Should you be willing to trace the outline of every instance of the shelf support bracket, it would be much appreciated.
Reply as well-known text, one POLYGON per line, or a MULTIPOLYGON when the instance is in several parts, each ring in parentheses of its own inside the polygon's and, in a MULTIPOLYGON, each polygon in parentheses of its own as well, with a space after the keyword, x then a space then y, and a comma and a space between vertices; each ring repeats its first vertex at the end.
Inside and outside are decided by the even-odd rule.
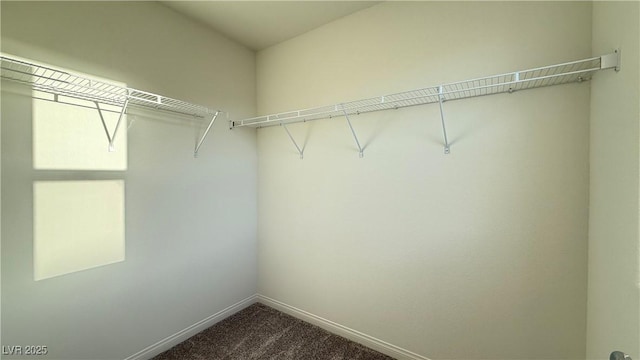
POLYGON ((126 111, 129 102, 129 98, 127 96, 121 110, 114 130, 112 135, 109 131, 101 109, 97 100, 95 103, 104 129, 109 143, 108 148, 108 152, 115 152, 114 143, 115 139, 123 117, 126 111))
POLYGON ((443 89, 442 85, 440 86, 439 87, 439 105, 441 118, 441 122, 443 131, 444 143, 444 154, 448 154, 450 153, 450 149, 447 135, 445 121, 443 109, 443 104, 444 100, 443 89))
POLYGON ((601 62, 600 69, 605 69, 614 68, 615 71, 618 72, 620 71, 620 61, 621 53, 620 49, 616 49, 613 53, 601 56, 601 62))
POLYGON ((299 154, 301 160, 302 158, 303 160, 303 154, 304 150, 300 148, 285 124, 281 123, 280 125, 284 128, 288 136, 296 148, 299 154))
POLYGON ((355 131, 350 121, 348 114, 344 108, 342 109, 343 113, 346 119, 357 146, 359 151, 359 157, 363 159, 363 149, 361 146, 355 131))
POLYGON ((209 122, 209 123, 205 131, 202 136, 197 143, 195 147, 194 154, 194 158, 198 158, 198 152, 200 148, 207 136, 220 112, 221 111, 216 111, 209 122))

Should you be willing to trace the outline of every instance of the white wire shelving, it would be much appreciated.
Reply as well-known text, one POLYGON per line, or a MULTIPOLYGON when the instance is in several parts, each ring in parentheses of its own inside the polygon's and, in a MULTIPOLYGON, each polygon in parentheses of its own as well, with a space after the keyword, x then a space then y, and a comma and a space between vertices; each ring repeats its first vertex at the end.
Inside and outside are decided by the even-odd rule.
POLYGON ((109 150, 113 151, 114 140, 120 126, 121 121, 128 108, 133 107, 150 110, 161 111, 177 115, 198 118, 208 121, 205 131, 195 144, 194 155, 195 157, 221 111, 210 109, 206 107, 148 92, 92 79, 82 75, 74 74, 65 70, 57 69, 28 60, 6 55, 0 53, 1 79, 23 84, 29 86, 34 90, 54 95, 53 101, 74 105, 80 105, 60 100, 59 96, 88 101, 94 103, 105 131, 109 144, 109 150), (100 104, 115 106, 121 109, 117 124, 112 132, 109 131, 102 113, 107 110, 100 108, 100 104))
POLYGON ((282 125, 302 158, 304 155, 286 127, 286 124, 338 117, 345 117, 359 150, 360 157, 364 156, 363 151, 348 116, 384 110, 397 109, 405 107, 438 103, 440 107, 445 153, 449 154, 449 146, 446 131, 444 114, 442 104, 447 101, 504 93, 589 80, 596 71, 607 69, 619 70, 620 58, 620 53, 617 49, 614 53, 591 58, 502 74, 434 86, 387 95, 330 105, 306 109, 283 112, 240 120, 231 122, 232 128, 241 127, 264 127, 282 125))

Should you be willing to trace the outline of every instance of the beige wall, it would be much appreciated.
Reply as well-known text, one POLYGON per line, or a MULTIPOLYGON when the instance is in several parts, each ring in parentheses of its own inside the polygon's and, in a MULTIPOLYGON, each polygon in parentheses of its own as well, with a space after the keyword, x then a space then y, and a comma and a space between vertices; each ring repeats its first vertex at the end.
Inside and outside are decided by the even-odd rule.
POLYGON ((635 359, 640 358, 640 249, 638 200, 640 183, 639 170, 640 73, 639 49, 640 45, 640 6, 638 2, 594 2, 593 7, 593 49, 594 53, 605 52, 617 47, 622 49, 622 70, 618 73, 601 73, 592 82, 591 105, 591 170, 589 233, 589 277, 587 355, 589 359, 604 359, 613 350, 625 351, 635 359))
MULTIPOLYGON (((226 119, 217 122, 202 148, 198 159, 193 158, 194 130, 187 122, 138 116, 128 133, 128 168, 125 172, 65 171, 34 170, 32 166, 31 98, 3 90, 2 104, 2 345, 48 345, 50 359, 120 359, 125 358, 255 293, 257 286, 256 261, 256 139, 253 131, 229 131, 226 119), (125 181, 126 205, 126 254, 124 262, 38 281, 33 281, 33 182, 48 180, 120 179, 125 181)), ((237 116, 252 116, 255 112, 255 53, 232 42, 154 2, 10 2, 2 1, 2 51, 114 80, 127 82, 129 86, 225 110, 237 116)), ((97 112, 90 120, 100 126, 97 112)))
MULTIPOLYGON (((259 167, 258 174, 259 292, 264 295, 432 359, 581 358, 585 357, 589 170, 589 110, 590 88, 588 82, 444 104, 452 154, 443 154, 438 106, 428 106, 356 116, 351 119, 366 150, 361 160, 344 118, 289 126, 294 136, 307 147, 302 161, 281 127, 258 130, 259 167)), ((559 3, 491 3, 388 2, 369 8, 257 54, 258 112, 262 114, 340 102, 447 82, 583 58, 591 56, 591 4, 587 2, 559 3)))

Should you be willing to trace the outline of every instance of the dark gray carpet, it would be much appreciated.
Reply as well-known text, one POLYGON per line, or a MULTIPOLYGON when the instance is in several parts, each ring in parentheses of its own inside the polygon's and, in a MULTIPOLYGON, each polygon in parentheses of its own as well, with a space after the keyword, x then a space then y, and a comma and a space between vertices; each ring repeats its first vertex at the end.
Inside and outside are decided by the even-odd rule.
POLYGON ((250 360, 257 359, 308 360, 393 360, 392 358, 334 334, 259 303, 250 306, 207 329, 165 352, 153 358, 152 360, 204 360, 221 359, 230 360, 235 359, 250 360))

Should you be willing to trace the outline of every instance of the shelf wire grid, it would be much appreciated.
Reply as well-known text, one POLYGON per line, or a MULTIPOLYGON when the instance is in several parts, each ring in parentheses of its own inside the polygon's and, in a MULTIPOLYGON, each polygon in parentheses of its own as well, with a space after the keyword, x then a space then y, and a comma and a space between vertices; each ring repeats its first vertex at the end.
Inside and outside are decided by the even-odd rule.
POLYGON ((31 86, 33 90, 99 103, 122 107, 128 98, 128 105, 146 109, 159 110, 167 112, 203 118, 212 116, 217 112, 206 107, 152 93, 92 79, 65 71, 9 57, 0 55, 1 78, 7 80, 31 86))
POLYGON ((232 127, 265 127, 283 124, 324 119, 347 115, 356 115, 370 112, 436 103, 440 102, 440 97, 445 101, 455 100, 516 91, 535 88, 590 80, 593 73, 601 69, 601 56, 586 59, 514 72, 451 83, 387 95, 332 105, 266 115, 232 122, 232 127))

